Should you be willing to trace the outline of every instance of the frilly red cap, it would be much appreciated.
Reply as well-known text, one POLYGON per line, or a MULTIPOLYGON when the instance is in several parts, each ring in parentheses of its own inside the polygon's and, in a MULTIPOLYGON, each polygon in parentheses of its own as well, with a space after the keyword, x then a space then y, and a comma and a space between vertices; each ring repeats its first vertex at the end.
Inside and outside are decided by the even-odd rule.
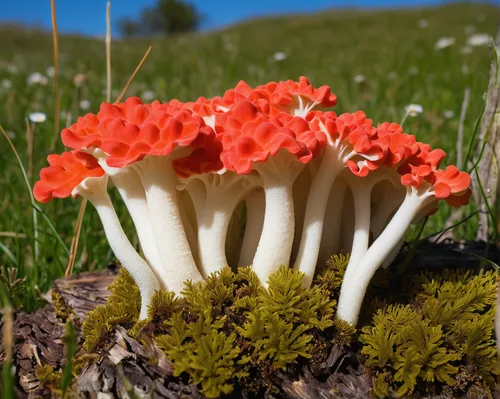
POLYGON ((52 154, 47 157, 50 166, 42 169, 40 173, 40 180, 35 184, 33 192, 36 199, 40 202, 48 202, 54 198, 65 198, 71 195, 73 190, 85 179, 91 177, 99 177, 103 175, 104 171, 99 165, 94 157, 86 152, 75 150, 76 151, 66 152, 60 155, 52 154))
POLYGON ((254 162, 263 162, 270 156, 274 156, 281 150, 285 150, 296 156, 298 161, 302 163, 307 163, 318 153, 322 144, 317 138, 315 132, 311 131, 307 121, 299 117, 294 117, 285 113, 280 113, 272 117, 268 117, 260 112, 253 104, 247 101, 241 101, 228 112, 231 126, 222 136, 223 150, 220 158, 227 169, 235 171, 239 174, 247 174, 251 172, 254 162))
POLYGON ((94 114, 89 113, 89 114, 78 118, 76 123, 75 123, 68 128, 63 129, 61 133, 62 142, 67 147, 78 150, 83 149, 87 149, 93 147, 100 147, 102 140, 98 130, 99 118, 94 114))
POLYGON ((440 199, 445 199, 447 203, 455 207, 468 204, 471 193, 470 187, 471 181, 470 175, 465 172, 460 172, 454 165, 448 165, 445 170, 439 170, 435 172, 434 195, 440 199))
POLYGON ((302 102, 311 103, 324 108, 333 107, 337 102, 337 97, 331 93, 329 86, 323 86, 316 88, 310 84, 309 80, 305 77, 301 76, 298 82, 291 80, 276 82, 270 82, 259 86, 254 89, 245 82, 241 80, 234 89, 230 89, 225 92, 219 105, 227 108, 236 103, 243 100, 247 100, 251 102, 262 112, 267 115, 275 115, 281 112, 287 112, 290 106, 295 106, 302 102))
POLYGON ((183 108, 179 109, 175 104, 155 104, 154 107, 142 104, 137 98, 122 108, 113 106, 101 111, 106 114, 99 128, 105 132, 103 141, 100 148, 109 155, 106 162, 111 167, 124 167, 141 160, 147 155, 160 156, 166 156, 172 153, 177 146, 185 147, 196 144, 200 147, 206 138, 200 136, 213 139, 216 135, 211 128, 205 124, 202 118, 193 115, 191 111, 183 108))
POLYGON ((406 186, 412 186, 418 189, 423 184, 427 185, 429 191, 438 199, 443 199, 452 206, 457 206, 466 205, 469 201, 471 193, 470 187, 471 179, 469 174, 465 172, 461 172, 453 165, 448 166, 443 170, 433 170, 431 166, 427 165, 420 165, 418 166, 410 165, 411 172, 401 176, 401 183, 406 186))

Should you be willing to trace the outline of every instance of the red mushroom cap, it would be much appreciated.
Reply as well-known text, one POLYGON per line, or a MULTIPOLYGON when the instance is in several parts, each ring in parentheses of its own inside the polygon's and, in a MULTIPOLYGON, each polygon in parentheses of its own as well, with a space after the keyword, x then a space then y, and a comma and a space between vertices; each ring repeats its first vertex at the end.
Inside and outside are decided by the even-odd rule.
POLYGON ((33 192, 36 199, 40 202, 48 202, 54 198, 65 198, 71 195, 74 189, 85 179, 91 177, 100 177, 105 173, 93 156, 83 151, 74 150, 70 152, 64 152, 62 155, 52 154, 47 157, 50 166, 42 169, 40 173, 40 180, 35 184, 33 192))
POLYGON ((83 149, 87 149, 91 147, 99 147, 102 142, 102 140, 98 130, 99 118, 94 114, 90 113, 82 117, 79 117, 76 122, 68 128, 63 129, 61 133, 62 142, 67 147, 78 150, 83 149))
POLYGON ((174 104, 156 104, 152 106, 143 105, 138 99, 134 99, 125 109, 113 106, 101 111, 104 115, 100 127, 105 137, 100 148, 109 155, 106 162, 111 167, 124 167, 141 160, 147 155, 160 156, 166 156, 172 153, 177 146, 203 146, 205 139, 213 139, 215 134, 211 128, 205 124, 202 118, 195 116, 188 109, 180 109, 174 104))
POLYGON ((221 159, 227 169, 235 171, 239 174, 249 174, 253 169, 252 163, 266 161, 269 156, 274 156, 281 150, 285 150, 296 156, 298 161, 302 163, 307 163, 318 153, 322 143, 316 138, 316 134, 310 129, 308 124, 303 118, 295 117, 285 113, 280 113, 273 117, 269 117, 260 112, 255 105, 247 101, 241 101, 228 111, 228 123, 231 127, 221 136, 224 149, 221 155, 221 159))

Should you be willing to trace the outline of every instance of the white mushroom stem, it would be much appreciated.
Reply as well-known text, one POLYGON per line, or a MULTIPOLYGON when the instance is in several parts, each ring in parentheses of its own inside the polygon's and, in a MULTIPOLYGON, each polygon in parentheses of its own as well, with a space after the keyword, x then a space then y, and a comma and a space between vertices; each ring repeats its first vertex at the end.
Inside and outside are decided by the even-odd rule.
POLYGON ((394 177, 393 171, 385 167, 381 166, 378 170, 371 172, 368 176, 361 178, 351 175, 347 178, 348 183, 353 194, 354 204, 354 231, 353 242, 349 260, 344 277, 344 279, 348 279, 351 274, 356 272, 358 264, 368 249, 370 238, 371 212, 372 189, 377 184, 383 180, 390 179, 394 177))
POLYGON ((323 229, 319 252, 318 263, 320 265, 324 265, 332 255, 339 252, 340 246, 341 221, 343 214, 344 204, 347 187, 345 180, 339 177, 334 182, 329 195, 323 229))
POLYGON ((293 183, 304 166, 298 162, 295 156, 283 150, 274 156, 271 156, 264 162, 254 164, 254 168, 258 171, 263 181, 266 204, 262 232, 252 265, 261 282, 266 286, 269 275, 276 271, 282 265, 287 266, 289 265, 294 235, 294 207, 292 191, 293 183))
POLYGON ((404 200, 404 196, 399 195, 399 193, 392 190, 386 190, 383 195, 380 203, 377 207, 373 214, 370 226, 373 235, 373 239, 377 238, 390 220, 392 214, 396 211, 398 207, 404 200))
POLYGON ((242 176, 230 171, 221 171, 221 173, 210 173, 192 176, 192 181, 187 184, 186 189, 191 195, 196 213, 198 225, 198 252, 201 272, 204 278, 214 272, 219 271, 228 265, 225 248, 227 233, 230 221, 236 207, 250 190, 254 186, 251 181, 251 177, 242 176))
POLYGON ((247 266, 251 265, 257 248, 262 231, 264 221, 265 205, 265 196, 263 188, 259 188, 251 192, 246 199, 246 223, 242 247, 238 264, 240 266, 247 266))
POLYGON ((300 239, 302 234, 305 212, 307 204, 308 195, 314 174, 315 174, 314 166, 312 166, 313 161, 317 161, 318 157, 306 165, 295 181, 293 185, 294 208, 295 220, 295 226, 294 239, 292 247, 291 261, 295 262, 300 246, 300 239))
POLYGON ((196 262, 198 262, 198 254, 197 249, 198 245, 197 236, 197 228, 196 213, 194 209, 194 205, 190 196, 188 192, 184 191, 177 191, 177 199, 182 222, 185 230, 186 235, 191 251, 196 262))
POLYGON ((139 255, 135 250, 124 232, 106 189, 108 176, 105 175, 98 178, 88 178, 82 181, 73 191, 73 195, 80 195, 88 199, 93 205, 98 213, 104 228, 105 233, 110 246, 113 252, 122 265, 131 275, 138 287, 141 294, 141 301, 140 320, 147 319, 147 309, 150 304, 153 293, 160 289, 160 284, 153 271, 150 267, 139 255))
POLYGON ((404 236, 407 229, 415 217, 417 216, 421 209, 436 200, 434 196, 427 190, 421 189, 419 193, 414 187, 407 187, 407 196, 385 229, 365 253, 359 262, 354 273, 344 279, 341 289, 337 312, 337 317, 350 323, 351 325, 356 326, 364 297, 369 283, 376 271, 398 243, 404 236))
POLYGON ((172 158, 148 156, 141 161, 132 165, 137 170, 146 193, 147 202, 156 243, 168 289, 178 294, 183 290, 185 281, 202 281, 202 277, 196 266, 186 235, 178 206, 176 186, 178 182, 178 178, 172 166, 172 158))
POLYGON ((159 255, 157 251, 155 238, 153 232, 151 221, 147 204, 145 192, 138 174, 132 168, 114 168, 107 165, 104 159, 100 158, 99 164, 110 178, 120 194, 133 222, 136 229, 139 242, 146 260, 153 270, 160 282, 163 289, 167 287, 159 255))
POLYGON ((314 178, 310 189, 307 203, 301 240, 298 254, 295 263, 294 268, 305 274, 303 281, 304 286, 309 286, 312 282, 316 268, 320 247, 323 230, 326 209, 331 188, 334 181, 343 168, 343 164, 339 159, 339 154, 336 146, 329 144, 325 148, 320 166, 314 178))

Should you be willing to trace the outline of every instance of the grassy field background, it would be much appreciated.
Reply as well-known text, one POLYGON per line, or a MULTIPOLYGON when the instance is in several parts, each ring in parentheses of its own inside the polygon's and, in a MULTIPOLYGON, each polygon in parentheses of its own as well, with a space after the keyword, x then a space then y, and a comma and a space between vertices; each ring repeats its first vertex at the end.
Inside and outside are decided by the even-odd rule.
MULTIPOLYGON (((154 47, 126 95, 139 95, 143 98, 193 100, 200 96, 219 95, 242 79, 253 85, 273 80, 295 79, 306 74, 315 85, 329 84, 339 99, 337 113, 362 109, 377 123, 387 120, 400 122, 405 113, 405 106, 411 103, 422 104, 424 113, 406 120, 405 130, 434 146, 444 148, 448 153, 447 163, 454 162, 458 121, 465 88, 470 86, 471 96, 465 124, 465 149, 468 145, 483 105, 483 96, 487 88, 491 51, 488 46, 466 47, 467 38, 475 33, 487 33, 495 37, 498 24, 498 10, 491 5, 457 3, 435 8, 374 11, 341 10, 308 15, 287 16, 250 21, 218 31, 174 37, 112 41, 112 99, 116 98, 149 45, 154 47), (435 48, 436 41, 445 36, 455 37, 455 45, 439 50, 435 48), (274 55, 283 52, 284 58, 274 55)), ((81 199, 57 200, 40 207, 44 214, 38 212, 38 225, 34 227, 31 199, 18 163, 5 138, 0 136, 0 265, 4 270, 2 290, 17 305, 22 304, 28 311, 37 305, 39 294, 50 288, 53 279, 63 274, 68 261, 68 252, 81 199), (17 268, 17 277, 6 278, 7 268, 17 268), (38 232, 39 253, 35 251, 35 227, 38 232), (14 284, 15 279, 25 277, 27 282, 14 284)), ((0 123, 11 138, 26 169, 31 188, 38 177, 38 171, 45 165, 54 131, 54 78, 49 76, 53 62, 51 33, 10 26, 0 26, 0 123), (37 110, 48 115, 45 123, 31 124, 33 140, 29 139, 26 117, 37 110), (37 71, 49 78, 47 84, 28 84, 28 77, 37 71)), ((61 128, 87 112, 96 112, 105 97, 106 82, 104 40, 60 35, 61 95, 61 128), (75 78, 84 78, 80 85, 75 84, 75 78)), ((96 214, 90 205, 85 213, 75 272, 103 268, 113 259, 96 214)), ((439 213, 425 226, 424 235, 439 231, 450 210, 443 204, 439 213)), ((475 217, 456 231, 465 238, 473 238, 475 217)), ((121 208, 125 226, 133 227, 121 208)), ((64 151, 62 144, 57 141, 56 152, 64 151)))

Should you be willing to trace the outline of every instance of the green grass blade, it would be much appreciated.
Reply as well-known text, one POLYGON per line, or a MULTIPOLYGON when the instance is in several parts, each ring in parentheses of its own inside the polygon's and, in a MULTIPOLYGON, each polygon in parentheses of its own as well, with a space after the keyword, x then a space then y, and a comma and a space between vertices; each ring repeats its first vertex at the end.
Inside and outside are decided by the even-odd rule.
POLYGON ((61 237, 58 233, 55 227, 43 210, 35 203, 32 203, 33 208, 40 213, 50 229, 54 234, 55 237, 68 257, 70 254, 69 248, 67 246, 64 242, 61 237))
POLYGON ((1 242, 0 243, 0 249, 4 251, 4 252, 11 261, 15 264, 17 264, 17 260, 13 253, 10 250, 6 245, 1 242))
POLYGON ((61 386, 62 396, 64 397, 73 377, 72 372, 72 364, 74 356, 76 352, 76 332, 73 324, 71 320, 68 320, 65 327, 65 333, 64 340, 66 347, 66 361, 63 369, 61 382, 61 386))
MULTIPOLYGON (((7 140, 16 158, 19 167, 22 173, 24 182, 25 184, 32 204, 35 204, 35 200, 27 173, 20 157, 13 143, 1 125, 0 126, 0 130, 4 136, 7 140)), ((37 238, 38 236, 38 219, 37 214, 34 209, 32 213, 33 217, 33 223, 34 237, 37 238)), ((38 260, 39 252, 39 244, 35 239, 34 244, 34 249, 35 261, 38 260)))

